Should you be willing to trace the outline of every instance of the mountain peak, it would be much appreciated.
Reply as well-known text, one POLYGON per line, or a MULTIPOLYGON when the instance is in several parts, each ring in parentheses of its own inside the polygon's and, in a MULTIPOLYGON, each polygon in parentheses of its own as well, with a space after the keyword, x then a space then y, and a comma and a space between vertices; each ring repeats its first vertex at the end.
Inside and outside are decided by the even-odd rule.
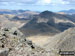
POLYGON ((52 12, 47 10, 41 13, 39 14, 50 14, 54 12, 52 12))
POLYGON ((43 17, 49 17, 50 15, 54 15, 54 13, 50 11, 46 10, 46 11, 40 13, 40 16, 43 17))

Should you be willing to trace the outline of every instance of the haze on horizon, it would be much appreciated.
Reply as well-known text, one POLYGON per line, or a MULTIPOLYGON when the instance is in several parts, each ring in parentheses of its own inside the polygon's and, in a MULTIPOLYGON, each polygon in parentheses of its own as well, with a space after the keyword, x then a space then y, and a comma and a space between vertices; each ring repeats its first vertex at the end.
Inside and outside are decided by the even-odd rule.
POLYGON ((37 11, 41 11, 48 10, 56 12, 62 10, 64 10, 75 9, 75 0, 0 0, 0 9, 6 9, 17 10, 21 9, 26 10, 37 11))

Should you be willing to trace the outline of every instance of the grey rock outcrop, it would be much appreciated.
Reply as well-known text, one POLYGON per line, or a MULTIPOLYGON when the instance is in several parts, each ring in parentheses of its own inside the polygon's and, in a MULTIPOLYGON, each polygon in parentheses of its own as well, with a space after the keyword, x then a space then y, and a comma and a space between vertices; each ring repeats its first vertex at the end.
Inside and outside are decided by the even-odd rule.
POLYGON ((34 44, 35 43, 31 43, 33 42, 29 40, 24 37, 24 36, 18 29, 14 28, 10 29, 6 28, 2 28, 1 30, 0 28, 0 52, 2 48, 3 49, 8 49, 10 51, 6 52, 6 50, 4 50, 3 54, 0 55, 5 55, 6 53, 6 56, 46 56, 50 56, 49 52, 48 52, 43 48, 34 44), (9 55, 7 55, 7 54, 8 54, 9 55))
POLYGON ((10 49, 0 49, 0 56, 8 56, 9 50, 10 49))
POLYGON ((10 49, 1 49, 0 52, 0 56, 8 56, 9 50, 10 49))

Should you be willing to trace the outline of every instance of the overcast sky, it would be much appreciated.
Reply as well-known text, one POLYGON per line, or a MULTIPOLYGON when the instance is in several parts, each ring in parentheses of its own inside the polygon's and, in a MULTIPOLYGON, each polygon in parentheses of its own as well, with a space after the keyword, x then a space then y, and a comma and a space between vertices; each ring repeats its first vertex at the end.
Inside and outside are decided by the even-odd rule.
POLYGON ((39 11, 49 10, 52 11, 57 11, 64 10, 75 9, 75 0, 0 0, 0 9, 10 9, 14 10, 17 9, 15 10, 20 9, 26 10, 39 11))

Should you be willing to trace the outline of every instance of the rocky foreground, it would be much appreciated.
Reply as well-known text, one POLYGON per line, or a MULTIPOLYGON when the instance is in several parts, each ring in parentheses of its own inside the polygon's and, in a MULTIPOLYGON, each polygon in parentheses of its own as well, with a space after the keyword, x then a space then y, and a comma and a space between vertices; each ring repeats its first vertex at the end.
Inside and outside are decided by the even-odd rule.
POLYGON ((24 36, 18 29, 14 28, 10 29, 6 28, 1 28, 0 31, 0 56, 50 56, 49 52, 48 52, 44 49, 40 47, 35 45, 35 44, 32 43, 32 41, 26 39, 24 36))
POLYGON ((50 38, 50 41, 48 43, 43 46, 45 47, 41 47, 37 45, 36 45, 31 41, 25 38, 25 36, 16 28, 10 28, 12 29, 8 28, 10 29, 6 28, 1 28, 0 31, 0 56, 59 56, 59 50, 61 49, 63 51, 74 51, 75 49, 75 44, 74 46, 75 40, 75 28, 71 28, 59 34, 54 37, 50 38))

